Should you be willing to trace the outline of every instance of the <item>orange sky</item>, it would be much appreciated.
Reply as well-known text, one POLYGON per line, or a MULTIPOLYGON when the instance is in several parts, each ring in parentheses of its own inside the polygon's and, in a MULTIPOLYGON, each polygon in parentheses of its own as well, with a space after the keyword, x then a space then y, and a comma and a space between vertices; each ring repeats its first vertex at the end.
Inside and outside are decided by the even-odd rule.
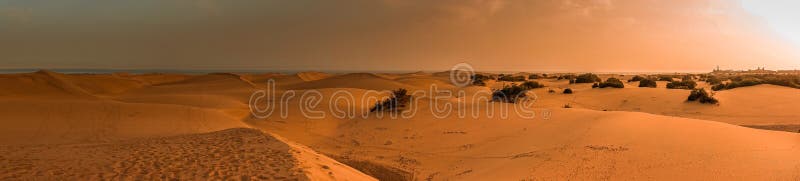
POLYGON ((333 70, 444 70, 459 62, 466 62, 481 70, 506 71, 599 71, 604 72, 629 71, 709 71, 717 65, 733 69, 763 67, 775 69, 800 69, 796 48, 777 36, 763 21, 747 13, 738 1, 716 0, 455 0, 429 1, 422 0, 342 1, 246 1, 186 0, 111 2, 96 0, 84 0, 80 3, 47 3, 12 0, 0 3, 0 57, 0 67, 11 68, 163 68, 333 70))

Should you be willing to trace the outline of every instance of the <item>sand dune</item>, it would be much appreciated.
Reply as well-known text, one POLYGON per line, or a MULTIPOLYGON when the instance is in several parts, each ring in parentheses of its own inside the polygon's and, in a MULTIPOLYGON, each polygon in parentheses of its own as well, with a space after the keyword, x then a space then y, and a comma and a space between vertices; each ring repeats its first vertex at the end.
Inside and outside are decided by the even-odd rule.
POLYGON ((689 90, 675 89, 667 89, 659 83, 659 88, 639 88, 637 83, 626 85, 626 89, 592 89, 590 84, 568 84, 564 81, 542 81, 549 87, 533 91, 541 98, 537 102, 537 107, 550 108, 557 108, 569 104, 574 107, 597 110, 643 112, 662 115, 683 117, 717 121, 741 125, 792 124, 800 124, 800 112, 792 111, 800 105, 800 89, 770 85, 761 85, 722 91, 717 91, 716 96, 720 101, 720 105, 704 105, 685 101, 689 94, 689 90), (549 88, 571 88, 577 92, 571 95, 558 94, 551 94, 547 92, 549 88))
POLYGON ((99 142, 121 140, 135 138, 158 136, 167 136, 192 133, 201 133, 245 126, 239 119, 221 110, 179 105, 144 103, 125 103, 113 101, 81 100, 0 100, 0 144, 41 144, 99 142))
POLYGON ((365 161, 385 167, 396 168, 419 180, 430 178, 434 180, 480 180, 493 179, 510 180, 533 179, 623 179, 738 179, 750 180, 764 178, 787 180, 800 178, 800 156, 793 154, 800 150, 800 134, 758 130, 720 123, 707 121, 651 115, 642 113, 589 111, 578 109, 552 109, 550 119, 523 119, 519 118, 499 119, 436 119, 423 113, 412 119, 360 119, 348 121, 338 126, 324 126, 325 122, 288 121, 260 127, 270 130, 311 146, 325 153, 350 160, 365 161), (324 128, 336 128, 333 133, 324 128), (304 132, 291 131, 303 128, 304 132), (292 127, 286 124, 299 124, 292 127))
MULTIPOLYGON (((487 87, 476 86, 457 88, 450 83, 448 72, 433 73, 387 74, 360 73, 333 75, 312 72, 293 75, 275 74, 219 74, 197 75, 147 74, 77 75, 42 71, 35 73, 0 75, 0 164, 9 166, 0 175, 4 179, 18 178, 41 179, 161 179, 165 178, 206 179, 268 178, 279 177, 315 180, 368 180, 361 172, 383 180, 634 180, 722 179, 743 180, 800 180, 800 134, 754 129, 736 125, 800 125, 798 89, 763 85, 716 92, 721 105, 706 105, 684 102, 689 90, 667 90, 660 81, 659 88, 638 88, 636 82, 626 83, 625 89, 592 89, 590 84, 569 84, 567 80, 539 79, 547 87, 531 91, 536 97, 536 119, 522 118, 512 113, 508 118, 493 117, 437 118, 430 112, 430 98, 424 98, 416 105, 421 111, 411 119, 380 118, 368 113, 369 107, 389 94, 373 92, 398 89, 427 90, 433 83, 440 89, 466 91, 465 103, 475 99, 472 95, 511 84, 507 82, 487 81, 487 87), (265 120, 251 117, 247 103, 252 92, 265 88, 269 79, 275 80, 278 94, 295 89, 297 97, 287 102, 288 114, 284 120, 278 111, 265 120), (324 97, 316 110, 325 112, 329 117, 313 120, 300 113, 300 95, 312 90, 317 91, 324 97), (355 105, 329 101, 339 91, 354 95, 355 105), (330 108, 341 110, 356 109, 355 118, 335 118, 330 108), (563 88, 572 88, 575 94, 560 94, 563 88), (378 99, 364 99, 363 94, 374 94, 378 99), (254 130, 237 128, 254 128, 270 132, 266 134, 254 130), (564 104, 574 107, 566 110, 564 104)), ((504 105, 499 103, 466 104, 463 110, 490 105, 504 105)), ((456 104, 459 98, 445 100, 456 104)))
POLYGON ((375 180, 375 179, 347 166, 294 143, 287 142, 281 138, 257 130, 240 128, 208 133, 133 140, 101 144, 21 146, 0 146, 0 163, 5 167, 0 173, 0 179, 71 180, 168 180, 174 179, 189 180, 226 180, 230 179, 244 180, 375 180))
POLYGON ((62 74, 44 70, 33 73, 7 75, 0 75, 0 92, 6 96, 47 96, 70 97, 91 97, 95 96, 82 88, 72 83, 72 82, 67 76, 62 74))
POLYGON ((311 89, 334 88, 353 88, 373 90, 382 90, 414 87, 412 86, 395 81, 387 77, 371 73, 352 73, 350 74, 346 74, 328 77, 328 78, 305 82, 286 87, 288 89, 311 89))
POLYGON ((305 81, 313 81, 327 78, 333 76, 331 75, 326 73, 318 72, 301 72, 296 74, 299 78, 305 81))

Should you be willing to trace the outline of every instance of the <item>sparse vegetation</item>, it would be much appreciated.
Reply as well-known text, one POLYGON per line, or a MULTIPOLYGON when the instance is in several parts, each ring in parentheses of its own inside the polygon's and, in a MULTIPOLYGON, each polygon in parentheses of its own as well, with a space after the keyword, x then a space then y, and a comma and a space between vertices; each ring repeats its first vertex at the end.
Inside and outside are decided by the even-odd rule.
POLYGON ((542 78, 546 78, 547 76, 545 75, 543 76, 539 74, 532 74, 528 76, 529 81, 530 80, 542 78))
POLYGON ((712 86, 712 90, 719 91, 717 90, 731 89, 741 87, 753 86, 763 84, 768 84, 789 87, 796 88, 800 88, 800 76, 796 75, 789 75, 767 74, 761 75, 742 75, 730 77, 731 82, 727 83, 722 83, 712 86))
POLYGON ((673 77, 671 76, 665 75, 661 75, 658 77, 658 81, 668 81, 670 82, 674 81, 673 77))
POLYGON ((401 111, 407 106, 411 99, 411 95, 407 95, 408 91, 405 89, 400 88, 400 89, 393 91, 391 97, 381 102, 376 103, 375 106, 370 109, 370 112, 384 111, 393 112, 397 112, 401 111))
POLYGON ((690 90, 695 88, 697 84, 692 80, 684 80, 680 81, 673 81, 667 84, 666 87, 669 89, 688 89, 690 90))
POLYGON ((577 76, 575 79, 574 83, 588 83, 601 82, 601 80, 597 75, 590 73, 585 73, 587 74, 582 74, 577 76))
POLYGON ((639 81, 639 87, 645 87, 656 88, 657 86, 657 82, 653 80, 649 79, 643 79, 639 81))
POLYGON ((710 93, 708 92, 703 88, 699 89, 693 89, 687 99, 687 101, 697 101, 701 103, 708 104, 715 104, 719 102, 718 100, 713 97, 714 93, 710 93))
POLYGON ((567 75, 562 75, 557 78, 557 80, 567 79, 569 80, 573 80, 578 76, 571 74, 565 74, 567 75))
POLYGON ((708 76, 703 79, 701 79, 712 85, 717 85, 722 83, 723 81, 723 80, 716 76, 713 75, 709 75, 711 76, 708 76))
POLYGON ((616 78, 610 77, 612 78, 609 78, 604 82, 599 83, 598 87, 601 88, 611 87, 612 88, 624 88, 624 85, 622 81, 616 78))
POLYGON ((572 94, 573 92, 573 90, 569 88, 567 88, 563 90, 563 94, 572 94))
POLYGON ((505 75, 501 74, 499 78, 498 76, 498 81, 506 81, 511 82, 524 81, 526 80, 525 77, 520 75, 521 76, 505 75))

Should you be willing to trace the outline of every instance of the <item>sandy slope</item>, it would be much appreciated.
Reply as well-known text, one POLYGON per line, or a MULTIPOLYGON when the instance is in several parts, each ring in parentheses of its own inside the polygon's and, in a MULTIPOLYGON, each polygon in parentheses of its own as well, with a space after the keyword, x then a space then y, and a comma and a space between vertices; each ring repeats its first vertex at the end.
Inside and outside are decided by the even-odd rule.
MULTIPOLYGON (((717 96, 722 103, 718 106, 684 102, 688 90, 667 90, 661 81, 658 88, 638 88, 636 83, 628 83, 625 89, 592 89, 590 84, 569 84, 564 80, 546 79, 538 80, 549 87, 535 90, 537 116, 534 120, 512 116, 506 119, 496 117, 460 118, 456 116, 440 119, 428 112, 430 99, 422 99, 418 108, 422 111, 410 119, 378 118, 366 112, 375 101, 361 96, 369 93, 385 99, 386 94, 375 94, 372 90, 429 90, 432 83, 442 90, 463 90, 450 85, 448 72, 432 73, 386 74, 361 73, 334 75, 313 72, 293 74, 224 74, 190 75, 153 74, 71 75, 43 71, 29 74, 0 75, 0 160, 4 166, 3 178, 70 178, 74 179, 107 178, 225 178, 229 176, 294 176, 313 180, 340 179, 361 180, 363 175, 326 157, 315 154, 312 149, 383 180, 481 180, 494 179, 517 180, 525 179, 620 180, 636 179, 659 180, 691 179, 780 180, 798 180, 800 171, 800 136, 794 133, 759 130, 734 125, 800 124, 798 90, 774 86, 758 86, 717 92, 717 96), (280 118, 278 111, 267 119, 256 119, 250 116, 247 102, 252 92, 264 88, 269 79, 275 80, 279 94, 294 88, 298 96, 288 102, 288 118, 280 118), (323 95, 323 101, 316 109, 329 115, 322 119, 308 119, 300 113, 298 99, 303 93, 314 90, 323 95), (330 103, 331 96, 342 91, 352 93, 357 104, 330 103), (356 118, 334 118, 329 107, 356 110, 356 118), (190 154, 188 161, 167 153, 177 150, 178 154, 190 154), (246 129, 233 128, 254 127, 285 138, 246 129), (563 88, 573 88, 576 94, 566 95, 560 93, 563 88), (291 154, 271 154, 277 150, 291 154), (247 160, 265 161, 275 166, 247 160), (572 109, 561 108, 566 104, 573 105, 572 109), (550 88, 558 93, 547 93, 550 88), (177 169, 173 172, 161 168, 177 169)), ((467 87, 465 101, 471 102, 474 94, 484 93, 509 83, 489 81, 488 87, 467 87)), ((466 104, 465 110, 489 104, 466 104)), ((459 102, 454 98, 443 101, 459 102)))
MULTIPOLYGON (((800 112, 796 111, 800 103, 800 89, 769 85, 760 85, 716 92, 716 96, 720 101, 720 105, 704 105, 685 101, 689 94, 689 90, 671 89, 666 89, 663 81, 659 81, 659 88, 638 88, 638 82, 627 83, 625 89, 592 89, 590 84, 569 84, 565 81, 556 81, 552 79, 539 80, 546 84, 547 88, 533 90, 539 97, 536 107, 555 108, 568 104, 574 107, 597 110, 643 112, 662 115, 692 118, 717 121, 740 125, 800 124, 800 112), (572 88, 577 93, 570 95, 560 94, 560 88, 572 88), (547 89, 558 89, 557 94, 549 94, 547 89)), ((496 82, 493 86, 503 86, 496 82)))
POLYGON ((42 145, 32 146, 0 146, 0 164, 4 165, 0 175, 0 179, 69 180, 168 180, 174 179, 193 180, 225 179, 244 180, 254 179, 265 180, 376 180, 371 177, 297 144, 288 142, 281 138, 252 129, 238 128, 209 133, 134 140, 97 144, 42 145))
POLYGON ((359 118, 352 120, 323 120, 307 121, 290 117, 288 121, 278 122, 265 121, 254 125, 308 145, 325 153, 349 160, 368 161, 375 165, 398 169, 398 177, 422 180, 429 178, 436 180, 476 180, 497 179, 510 180, 533 179, 624 179, 655 179, 659 180, 690 179, 739 179, 752 180, 767 179, 790 180, 800 178, 800 156, 795 154, 800 148, 800 135, 792 133, 758 130, 715 122, 628 112, 607 112, 576 109, 550 109, 550 118, 522 119, 511 116, 507 119, 496 118, 462 119, 455 117, 438 119, 424 112, 411 119, 359 118))

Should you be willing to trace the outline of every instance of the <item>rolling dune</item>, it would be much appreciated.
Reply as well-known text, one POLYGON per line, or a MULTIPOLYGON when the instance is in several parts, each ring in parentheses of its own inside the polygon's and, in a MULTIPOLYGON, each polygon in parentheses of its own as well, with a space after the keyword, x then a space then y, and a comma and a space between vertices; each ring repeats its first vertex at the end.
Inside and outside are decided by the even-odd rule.
POLYGON ((775 125, 800 124, 800 115, 793 110, 800 105, 798 89, 764 85, 716 92, 721 105, 706 105, 684 102, 689 90, 667 90, 660 81, 659 88, 638 88, 636 82, 626 83, 625 89, 592 89, 590 84, 568 84, 567 80, 539 79, 548 87, 531 90, 536 98, 534 118, 520 117, 512 109, 508 117, 500 117, 502 103, 472 103, 472 100, 488 99, 492 90, 511 83, 487 81, 487 87, 474 86, 459 88, 452 85, 444 73, 379 74, 365 73, 330 75, 322 73, 278 74, 219 74, 197 75, 145 74, 81 75, 42 71, 35 73, 0 75, 0 165, 7 165, 0 178, 56 179, 234 179, 363 180, 545 180, 560 179, 583 180, 681 180, 720 179, 743 180, 800 180, 800 134, 754 129, 737 125, 775 125), (433 83, 441 90, 465 91, 465 96, 439 100, 451 103, 465 102, 464 107, 451 107, 466 112, 462 119, 457 112, 442 118, 431 112, 431 97, 422 97, 412 108, 421 110, 411 118, 380 117, 368 111, 374 103, 387 97, 386 91, 401 88, 426 91, 433 83), (248 100, 254 91, 264 89, 269 78, 275 81, 278 95, 293 89, 297 96, 285 102, 286 118, 279 109, 265 119, 254 118, 249 111, 248 100), (328 116, 319 119, 307 117, 300 108, 300 96, 310 91, 318 92, 322 99, 312 111, 328 116), (331 101, 342 91, 353 96, 354 104, 331 101), (334 117, 335 111, 354 109, 353 117, 334 117), (485 110, 490 105, 496 107, 491 118, 485 110), (561 94, 564 87, 575 90, 574 94, 561 94), (564 104, 574 107, 566 110, 564 104))

